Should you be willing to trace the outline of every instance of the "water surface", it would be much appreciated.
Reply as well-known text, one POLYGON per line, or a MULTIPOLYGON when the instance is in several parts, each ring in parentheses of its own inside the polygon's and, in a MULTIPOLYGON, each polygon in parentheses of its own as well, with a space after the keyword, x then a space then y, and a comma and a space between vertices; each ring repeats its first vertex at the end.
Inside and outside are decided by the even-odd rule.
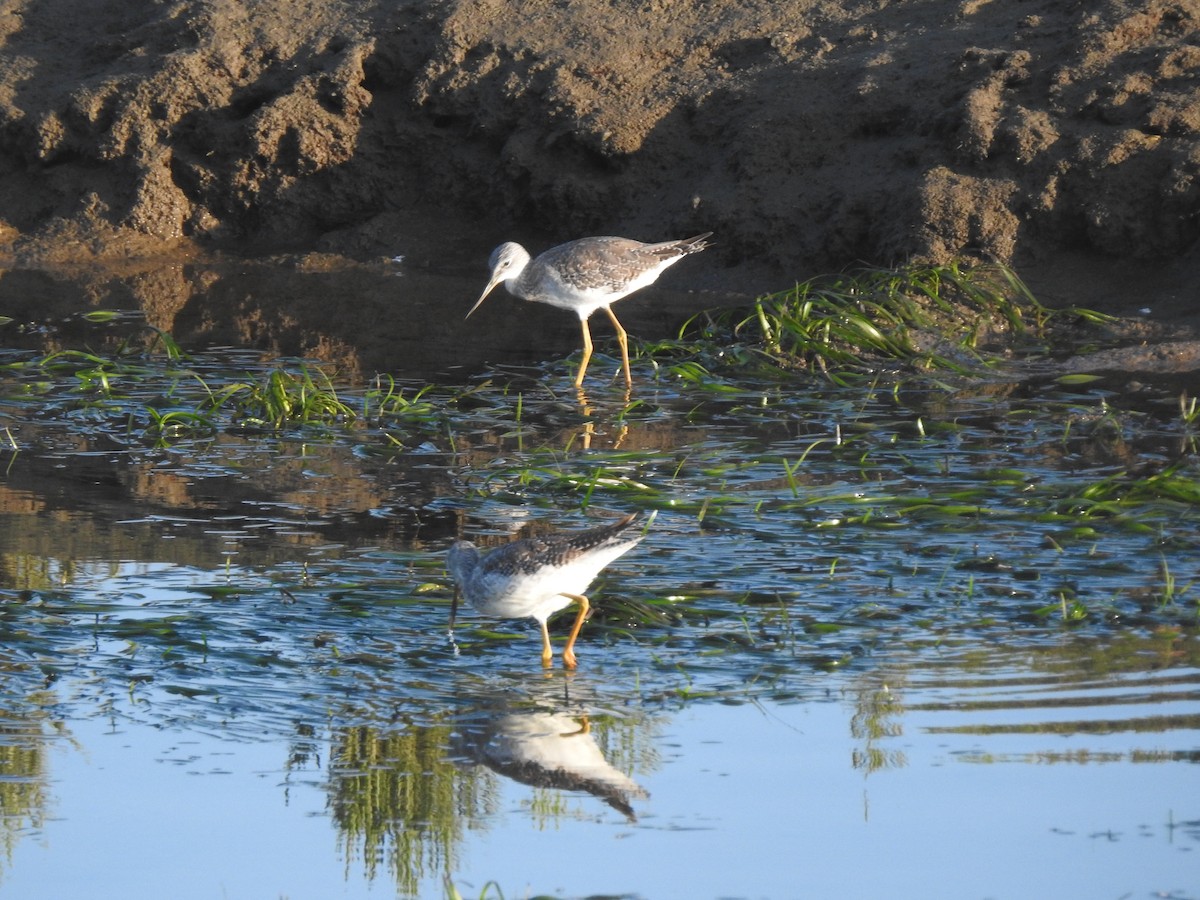
MULTIPOLYGON (((637 360, 632 398, 606 381, 617 361, 598 356, 582 400, 558 360, 438 381, 420 412, 317 427, 253 427, 222 420, 214 430, 155 432, 150 412, 194 405, 205 390, 302 366, 269 350, 215 348, 196 335, 170 360, 133 314, 113 321, 13 319, 0 387, 6 449, 0 450, 0 725, 1 893, 16 897, 343 897, 480 896, 492 880, 509 896, 754 897, 1030 897, 1051 883, 1056 896, 1198 897, 1200 664, 1196 641, 1200 562, 1196 433, 1178 410, 1187 377, 928 383, 881 373, 847 388, 804 376, 699 379, 667 358, 637 360), (462 619, 453 644, 444 633, 450 597, 443 550, 459 534, 496 544, 528 528, 578 528, 636 508, 658 512, 645 542, 607 569, 593 592, 600 609, 582 632, 578 672, 542 671, 533 623, 462 619), (46 364, 46 353, 67 348, 109 358, 136 339, 146 342, 97 384, 94 363, 46 364)), ((338 369, 326 358, 341 398, 362 405, 380 370, 413 399, 429 380, 397 367, 338 369)))

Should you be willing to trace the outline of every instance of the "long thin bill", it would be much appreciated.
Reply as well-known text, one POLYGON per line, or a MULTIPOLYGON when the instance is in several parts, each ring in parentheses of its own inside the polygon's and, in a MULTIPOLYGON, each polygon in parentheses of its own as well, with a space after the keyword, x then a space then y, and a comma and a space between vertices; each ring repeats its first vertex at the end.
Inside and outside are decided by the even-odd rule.
POLYGON ((493 278, 488 284, 479 298, 469 311, 464 318, 469 318, 472 313, 478 308, 490 293, 499 283, 499 279, 493 278))

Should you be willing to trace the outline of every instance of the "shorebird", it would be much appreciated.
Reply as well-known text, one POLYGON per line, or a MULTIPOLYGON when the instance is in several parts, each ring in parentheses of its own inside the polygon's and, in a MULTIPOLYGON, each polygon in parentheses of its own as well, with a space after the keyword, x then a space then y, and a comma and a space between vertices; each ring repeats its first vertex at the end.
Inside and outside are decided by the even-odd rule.
POLYGON ((634 547, 644 535, 627 533, 641 514, 635 512, 615 522, 582 531, 517 540, 481 555, 472 542, 456 541, 447 552, 448 567, 456 585, 450 616, 450 632, 453 633, 460 592, 480 614, 501 618, 534 618, 540 625, 542 641, 542 664, 549 668, 553 657, 547 626, 548 616, 572 603, 580 607, 562 655, 564 667, 574 669, 577 663, 573 648, 583 623, 590 613, 590 603, 585 594, 591 583, 605 566, 634 547))
POLYGON ((622 366, 627 388, 632 386, 626 332, 611 309, 611 304, 654 282, 664 270, 687 255, 703 250, 712 231, 688 239, 649 243, 618 237, 587 237, 554 247, 533 258, 521 244, 509 242, 496 247, 490 258, 491 277, 481 296, 468 313, 468 318, 498 284, 505 281, 507 290, 517 297, 575 311, 580 319, 583 338, 583 355, 574 385, 581 388, 593 348, 588 319, 598 309, 604 309, 614 325, 622 356, 622 366))

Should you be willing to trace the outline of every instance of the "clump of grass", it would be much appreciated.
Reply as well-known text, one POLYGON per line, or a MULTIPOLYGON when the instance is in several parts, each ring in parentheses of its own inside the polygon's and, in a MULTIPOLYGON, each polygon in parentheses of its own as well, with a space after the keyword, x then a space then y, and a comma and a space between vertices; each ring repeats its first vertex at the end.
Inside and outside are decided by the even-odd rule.
POLYGON ((118 358, 111 359, 87 352, 74 350, 62 350, 47 355, 40 362, 38 368, 48 374, 71 374, 77 382, 76 390, 81 393, 108 398, 114 395, 114 382, 118 376, 128 376, 136 372, 118 358))
MULTIPOLYGON (((149 360, 156 350, 173 362, 183 359, 185 355, 169 333, 147 325, 152 334, 148 347, 140 348, 129 338, 123 339, 113 351, 105 354, 80 349, 63 349, 50 352, 42 356, 22 359, 0 365, 0 371, 28 384, 35 379, 50 381, 66 377, 74 380, 74 392, 96 400, 120 400, 124 395, 118 384, 134 391, 140 382, 152 377, 157 369, 149 360)), ((109 310, 97 310, 83 314, 81 318, 94 322, 107 322, 120 317, 120 313, 109 310)))
POLYGON ((170 361, 181 361, 187 356, 171 334, 154 326, 146 326, 152 330, 154 336, 146 352, 152 352, 159 347, 170 361))
MULTIPOLYGON (((1159 602, 1162 607, 1172 606, 1192 589, 1196 582, 1189 582, 1183 585, 1178 585, 1175 574, 1171 571, 1166 555, 1160 555, 1160 570, 1162 585, 1159 595, 1159 602)), ((1200 609, 1200 599, 1197 603, 1200 609)))
POLYGON ((210 433, 217 431, 217 425, 211 417, 199 412, 181 409, 161 410, 147 405, 146 412, 150 420, 145 430, 156 437, 159 445, 163 445, 170 439, 210 433))
POLYGON ((1197 397, 1193 396, 1189 398, 1186 389, 1180 393, 1179 401, 1180 417, 1181 422, 1185 428, 1189 428, 1200 422, 1200 408, 1197 397))
POLYGON ((896 268, 865 268, 841 274, 816 277, 785 291, 758 298, 749 314, 735 320, 732 314, 709 321, 705 334, 711 340, 722 327, 736 339, 753 342, 774 365, 787 369, 850 370, 877 367, 881 359, 921 368, 973 373, 991 362, 980 350, 987 340, 1001 335, 1043 338, 1054 320, 1065 317, 1099 324, 1111 318, 1079 307, 1056 311, 1041 305, 1013 270, 1003 265, 958 261, 943 265, 910 264, 896 268))
POLYGON ((364 421, 376 421, 382 423, 398 420, 410 422, 433 422, 440 419, 443 407, 428 396, 434 385, 425 385, 408 396, 391 375, 377 375, 372 387, 364 393, 361 409, 361 416, 364 421))
POLYGON ((1126 505, 1154 500, 1167 500, 1190 506, 1200 506, 1200 478, 1181 462, 1154 474, 1132 477, 1122 472, 1088 485, 1070 500, 1078 503, 1085 502, 1096 507, 1114 510, 1126 505))
POLYGON ((456 398, 452 395, 440 403, 430 395, 436 388, 427 384, 409 394, 389 376, 379 376, 366 391, 339 393, 330 375, 320 366, 299 365, 271 369, 255 382, 244 378, 223 383, 188 370, 189 379, 176 382, 161 402, 147 404, 135 414, 148 420, 145 430, 161 443, 171 439, 218 432, 224 428, 270 430, 315 428, 334 429, 404 426, 426 429, 435 427, 445 418, 445 405, 456 398))
POLYGON ((302 366, 294 371, 283 368, 272 369, 259 383, 235 382, 211 392, 204 406, 209 413, 224 409, 229 410, 235 422, 245 426, 279 429, 287 425, 337 424, 353 422, 358 415, 355 409, 340 399, 328 375, 320 369, 302 366))

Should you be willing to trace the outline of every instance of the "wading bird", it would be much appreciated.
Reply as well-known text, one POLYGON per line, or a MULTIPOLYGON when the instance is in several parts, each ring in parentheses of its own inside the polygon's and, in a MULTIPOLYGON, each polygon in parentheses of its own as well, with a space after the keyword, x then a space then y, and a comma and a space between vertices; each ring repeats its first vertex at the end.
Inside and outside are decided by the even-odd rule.
POLYGON ((481 296, 468 313, 468 318, 498 284, 505 281, 507 290, 517 297, 575 311, 580 319, 583 338, 583 354, 575 385, 581 388, 593 348, 588 319, 598 309, 604 309, 614 325, 622 356, 622 366, 627 388, 632 386, 626 332, 611 309, 611 304, 654 282, 664 270, 687 255, 703 250, 712 231, 688 239, 653 243, 645 243, 621 237, 587 237, 554 247, 534 258, 519 244, 510 242, 496 248, 489 259, 491 277, 481 296))
POLYGON ((448 549, 448 567, 456 585, 450 616, 450 631, 452 636, 460 593, 480 614, 501 618, 534 618, 540 625, 542 640, 542 663, 549 668, 553 656, 546 622, 550 615, 572 603, 580 607, 562 655, 564 667, 574 669, 577 664, 573 646, 590 611, 590 603, 584 592, 605 566, 634 547, 645 535, 628 532, 641 513, 633 513, 615 522, 582 531, 521 539, 481 554, 471 541, 457 541, 448 549))

